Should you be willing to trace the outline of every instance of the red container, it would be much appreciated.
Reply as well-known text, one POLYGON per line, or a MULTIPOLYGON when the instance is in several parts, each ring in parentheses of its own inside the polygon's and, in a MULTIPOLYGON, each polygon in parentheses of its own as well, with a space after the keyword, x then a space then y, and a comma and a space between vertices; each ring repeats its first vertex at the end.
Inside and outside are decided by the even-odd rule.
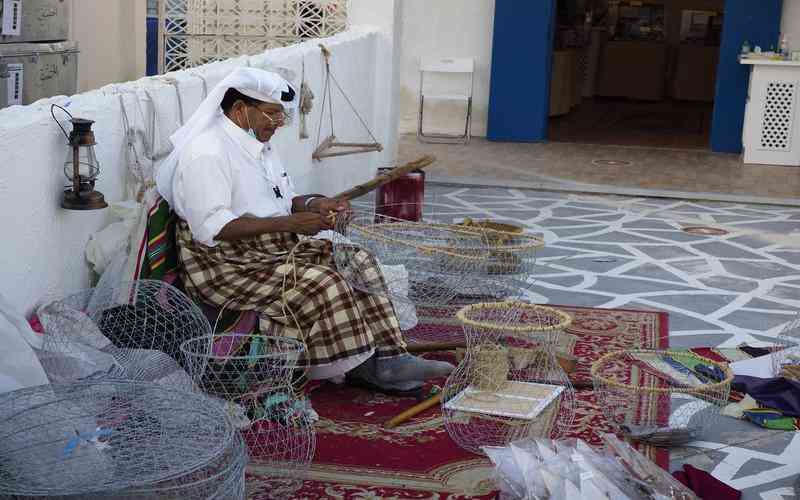
MULTIPOLYGON (((423 170, 416 170, 378 188, 376 194, 376 216, 385 216, 415 222, 422 221, 425 174, 423 170)), ((386 168, 380 168, 377 173, 384 174, 392 169, 386 168)), ((380 217, 375 217, 377 222, 380 217)))

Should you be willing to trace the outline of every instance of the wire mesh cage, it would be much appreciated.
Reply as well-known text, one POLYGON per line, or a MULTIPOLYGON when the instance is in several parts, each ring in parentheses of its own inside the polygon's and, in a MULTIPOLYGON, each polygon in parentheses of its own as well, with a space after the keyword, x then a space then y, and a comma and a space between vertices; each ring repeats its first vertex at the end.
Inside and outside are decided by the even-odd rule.
POLYGON ((608 421, 629 438, 664 446, 679 445, 698 438, 702 432, 717 420, 722 406, 727 405, 733 374, 728 366, 687 352, 680 352, 645 350, 609 352, 593 364, 591 372, 597 399, 608 421))
POLYGON ((556 438, 566 433, 574 418, 575 396, 569 378, 556 359, 555 352, 559 337, 572 321, 568 315, 553 308, 515 301, 471 304, 461 309, 456 315, 466 334, 467 346, 465 358, 448 378, 443 391, 442 410, 446 428, 451 438, 461 447, 475 453, 483 454, 482 446, 504 446, 513 441, 530 437, 556 438))
MULTIPOLYGON (((459 224, 459 228, 474 232, 485 248, 476 249, 475 253, 485 257, 479 270, 484 277, 502 278, 507 277, 522 277, 523 280, 533 274, 536 263, 536 252, 544 246, 544 239, 539 235, 525 233, 521 227, 489 220, 473 220, 468 218, 459 224)), ((478 287, 482 280, 477 280, 478 287)))
POLYGON ((292 378, 304 349, 300 341, 284 337, 246 334, 223 334, 196 338, 185 342, 181 348, 190 374, 197 386, 207 393, 228 402, 229 413, 237 423, 248 447, 251 460, 267 478, 267 487, 263 491, 269 491, 273 498, 287 498, 300 487, 315 450, 314 414, 307 400, 296 397, 292 384, 292 378))
POLYGON ((149 381, 190 388, 191 381, 181 366, 180 344, 187 339, 210 334, 210 325, 200 309, 184 294, 167 283, 153 280, 141 280, 123 283, 114 287, 104 287, 85 290, 46 304, 38 309, 37 314, 44 328, 43 348, 38 354, 43 367, 52 383, 63 383, 94 377, 149 381))
MULTIPOLYGON (((416 304, 440 304, 448 302, 462 290, 481 288, 485 277, 492 277, 494 282, 509 276, 529 276, 535 263, 535 251, 544 244, 540 238, 522 233, 505 231, 477 225, 446 224, 428 220, 412 222, 384 214, 398 212, 379 205, 375 210, 356 211, 348 217, 338 217, 336 223, 338 237, 334 239, 335 262, 339 271, 354 288, 370 293, 382 295, 416 304), (397 266, 405 271, 392 280, 370 272, 379 266, 397 266)), ((405 210, 409 204, 402 204, 405 210)))
POLYGON ((505 301, 535 302, 541 298, 538 294, 532 292, 528 283, 519 280, 507 279, 496 280, 490 277, 485 277, 479 287, 477 282, 474 287, 464 286, 455 297, 446 303, 440 304, 421 304, 411 305, 418 320, 412 329, 404 329, 403 335, 406 342, 413 343, 446 342, 457 342, 466 344, 465 333, 461 323, 457 317, 458 312, 465 306, 479 303, 505 301))
POLYGON ((226 415, 223 405, 197 392, 187 392, 149 382, 106 380, 34 387, 5 394, 0 399, 0 498, 22 498, 35 497, 83 499, 118 498, 134 500, 156 498, 174 499, 193 498, 213 499, 244 498, 244 471, 247 461, 246 448, 226 415))
POLYGON ((771 350, 771 356, 774 376, 781 376, 795 380, 800 380, 800 313, 794 319, 783 326, 780 333, 775 339, 775 345, 771 350))
POLYGON ((377 215, 370 211, 355 211, 347 217, 338 217, 336 223, 336 233, 341 236, 334 239, 334 258, 338 270, 352 287, 368 293, 389 297, 393 300, 415 303, 442 303, 451 299, 457 292, 458 287, 470 273, 475 273, 482 264, 481 256, 473 256, 457 250, 477 246, 479 238, 472 231, 455 231, 454 226, 429 222, 411 222, 384 215, 377 215), (404 273, 397 273, 395 279, 387 279, 376 271, 380 265, 402 267, 404 273))

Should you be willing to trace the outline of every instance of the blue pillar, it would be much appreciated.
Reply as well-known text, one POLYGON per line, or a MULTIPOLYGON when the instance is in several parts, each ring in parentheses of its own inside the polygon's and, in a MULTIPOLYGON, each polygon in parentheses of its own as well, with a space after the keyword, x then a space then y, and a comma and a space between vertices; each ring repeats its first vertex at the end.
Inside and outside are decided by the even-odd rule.
POLYGON ((711 142, 712 151, 719 152, 740 153, 742 149, 742 137, 745 109, 748 91, 750 67, 739 63, 738 58, 744 41, 748 39, 753 46, 759 45, 766 51, 771 45, 778 47, 782 12, 782 0, 726 0, 722 38, 717 76, 716 92, 712 125, 711 142))
POLYGON ((146 76, 158 75, 158 27, 159 19, 156 17, 148 17, 146 21, 147 25, 146 32, 146 76))
POLYGON ((546 140, 549 120, 550 87, 556 4, 556 0, 496 0, 495 10, 487 139, 495 141, 534 142, 546 140))

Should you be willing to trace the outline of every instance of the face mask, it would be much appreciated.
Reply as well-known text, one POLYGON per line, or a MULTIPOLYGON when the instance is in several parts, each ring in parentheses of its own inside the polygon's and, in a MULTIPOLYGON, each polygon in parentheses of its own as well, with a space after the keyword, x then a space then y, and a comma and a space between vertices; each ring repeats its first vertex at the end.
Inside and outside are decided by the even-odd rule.
POLYGON ((245 111, 245 115, 248 127, 247 133, 250 136, 254 139, 258 140, 257 137, 256 132, 252 129, 249 118, 249 114, 245 111))

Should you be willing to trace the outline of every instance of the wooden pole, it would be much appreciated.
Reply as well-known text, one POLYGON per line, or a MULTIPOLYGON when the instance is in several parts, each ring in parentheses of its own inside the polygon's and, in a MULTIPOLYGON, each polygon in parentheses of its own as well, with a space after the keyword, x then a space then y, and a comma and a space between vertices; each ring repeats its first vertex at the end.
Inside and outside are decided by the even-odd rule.
POLYGON ((406 348, 408 353, 423 353, 439 351, 447 351, 459 349, 466 349, 466 341, 455 341, 453 342, 442 342, 420 343, 409 343, 406 348))
POLYGON ((430 408, 440 403, 442 396, 442 392, 440 392, 424 401, 408 409, 386 422, 385 426, 388 430, 394 428, 430 408))
POLYGON ((374 190, 381 186, 399 178, 415 170, 425 168, 437 161, 435 157, 431 155, 426 155, 416 160, 397 167, 385 174, 380 175, 364 184, 356 186, 351 189, 338 194, 333 198, 341 200, 349 200, 357 198, 374 190))

